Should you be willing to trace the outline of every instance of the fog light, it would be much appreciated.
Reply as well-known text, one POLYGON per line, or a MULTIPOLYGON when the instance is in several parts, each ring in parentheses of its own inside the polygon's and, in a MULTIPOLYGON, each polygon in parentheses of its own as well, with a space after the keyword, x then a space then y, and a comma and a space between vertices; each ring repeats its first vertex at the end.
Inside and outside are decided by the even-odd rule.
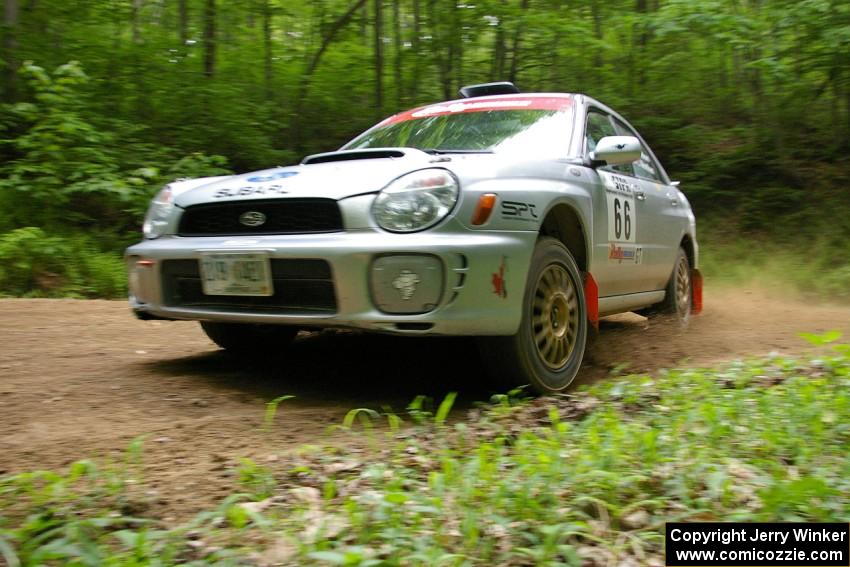
POLYGON ((429 255, 390 255, 376 258, 372 264, 370 285, 373 303, 382 312, 394 314, 419 314, 431 311, 438 306, 442 293, 444 277, 442 263, 437 257, 429 255))

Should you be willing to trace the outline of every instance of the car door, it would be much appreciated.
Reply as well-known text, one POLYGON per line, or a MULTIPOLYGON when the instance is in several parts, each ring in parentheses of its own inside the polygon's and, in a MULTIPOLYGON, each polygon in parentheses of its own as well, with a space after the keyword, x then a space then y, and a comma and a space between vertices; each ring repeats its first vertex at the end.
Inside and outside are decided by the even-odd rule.
POLYGON ((639 187, 635 197, 642 211, 643 219, 641 270, 645 285, 652 290, 664 289, 672 272, 683 230, 683 219, 685 204, 680 201, 678 189, 670 184, 666 175, 651 150, 633 128, 616 117, 612 117, 618 135, 634 136, 641 140, 642 151, 640 159, 631 164, 633 180, 639 187))
MULTIPOLYGON (((595 229, 594 234, 594 275, 597 281, 600 298, 648 291, 650 287, 643 269, 643 256, 644 240, 650 229, 647 216, 646 204, 638 199, 640 184, 634 173, 632 165, 620 166, 602 166, 595 169, 594 206, 595 229)), ((603 137, 617 135, 612 115, 598 108, 590 107, 586 116, 585 133, 585 155, 589 155, 603 137)))

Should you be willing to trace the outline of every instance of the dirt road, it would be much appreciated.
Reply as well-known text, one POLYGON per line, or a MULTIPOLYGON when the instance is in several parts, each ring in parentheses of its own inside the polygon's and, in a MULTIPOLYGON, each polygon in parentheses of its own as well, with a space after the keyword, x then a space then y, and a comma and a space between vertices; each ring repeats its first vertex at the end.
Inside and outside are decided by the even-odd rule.
MULTIPOLYGON (((466 403, 490 398, 490 392, 473 345, 465 340, 414 339, 346 334, 322 334, 300 337, 287 354, 256 361, 233 361, 216 349, 193 322, 137 322, 122 301, 0 300, 0 474, 38 468, 58 468, 80 458, 119 455, 134 437, 145 434, 146 477, 168 514, 192 513, 234 490, 233 468, 243 456, 265 463, 303 443, 317 441, 353 407, 391 408, 399 413, 417 393, 440 399, 447 391, 458 390, 466 403), (265 402, 286 393, 297 397, 282 404, 271 432, 260 431, 265 402)), ((694 319, 688 333, 680 334, 630 315, 605 321, 580 378, 584 382, 604 378, 617 364, 628 363, 628 371, 640 372, 681 365, 695 365, 775 351, 786 353, 805 350, 808 346, 795 334, 800 331, 819 332, 839 328, 850 338, 850 308, 790 301, 754 289, 710 294, 705 313, 694 319)))

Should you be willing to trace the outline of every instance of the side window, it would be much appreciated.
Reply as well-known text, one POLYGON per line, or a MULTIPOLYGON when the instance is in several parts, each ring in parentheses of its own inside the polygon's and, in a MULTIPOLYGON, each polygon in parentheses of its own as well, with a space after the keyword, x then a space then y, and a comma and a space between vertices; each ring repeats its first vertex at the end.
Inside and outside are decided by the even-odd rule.
MULTIPOLYGON (((661 182, 661 177, 656 166, 654 161, 644 145, 642 143, 642 150, 640 159, 632 163, 635 176, 645 179, 657 182, 661 182)), ((614 122, 618 135, 632 136, 636 136, 635 132, 618 120, 614 118, 614 122)))
POLYGON ((588 153, 594 151, 599 140, 606 136, 612 136, 617 134, 608 116, 596 111, 590 111, 587 116, 586 135, 586 150, 588 153))
MULTIPOLYGON (((613 136, 618 135, 610 117, 608 115, 596 110, 590 110, 587 116, 587 120, 585 133, 586 141, 586 153, 594 151, 599 140, 606 136, 613 136)), ((627 165, 611 166, 604 166, 602 170, 613 171, 630 175, 635 175, 631 164, 627 165)))

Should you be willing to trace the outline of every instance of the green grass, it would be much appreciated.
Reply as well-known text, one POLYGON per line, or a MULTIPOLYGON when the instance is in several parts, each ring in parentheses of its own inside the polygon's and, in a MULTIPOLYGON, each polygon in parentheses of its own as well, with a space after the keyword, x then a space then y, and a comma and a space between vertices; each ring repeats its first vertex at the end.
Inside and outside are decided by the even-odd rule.
POLYGON ((850 250, 845 239, 833 232, 824 231, 820 236, 808 237, 790 232, 781 235, 755 234, 741 234, 734 224, 708 221, 700 226, 698 237, 700 245, 700 265, 710 284, 736 286, 752 284, 798 294, 811 298, 844 302, 850 301, 850 250))
MULTIPOLYGON (((399 427, 399 415, 370 413, 367 421, 351 418, 344 423, 356 446, 366 437, 371 451, 349 451, 347 443, 313 448, 268 467, 243 459, 232 496, 183 525, 166 527, 147 506, 134 452, 123 462, 100 468, 84 460, 64 474, 43 472, 20 474, 0 480, 0 551, 11 565, 65 564, 70 565, 221 565, 258 563, 358 565, 581 565, 584 557, 605 565, 631 560, 641 565, 661 565, 664 522, 677 520, 774 521, 849 521, 850 509, 850 345, 833 345, 827 355, 804 359, 777 357, 737 362, 718 368, 667 371, 656 375, 613 378, 569 396, 530 400, 505 395, 459 419, 445 420, 453 399, 448 398, 433 415, 414 403, 407 427, 399 427)), ((838 339, 832 334, 807 338, 821 345, 838 339)))

